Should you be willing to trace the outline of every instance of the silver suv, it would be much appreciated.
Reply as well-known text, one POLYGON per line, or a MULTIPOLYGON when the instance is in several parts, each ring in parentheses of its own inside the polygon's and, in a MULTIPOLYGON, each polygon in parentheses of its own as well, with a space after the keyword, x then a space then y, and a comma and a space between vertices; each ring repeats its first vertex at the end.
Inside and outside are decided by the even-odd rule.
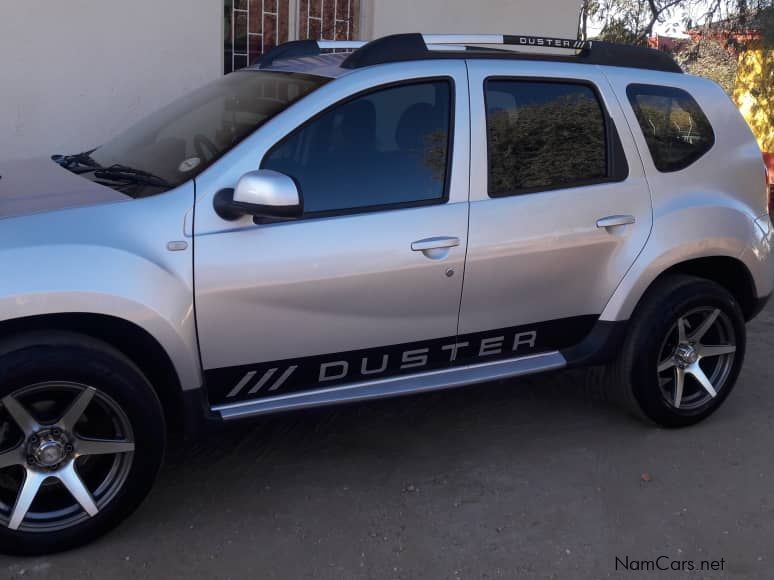
POLYGON ((746 322, 758 313, 773 289, 772 226, 761 152, 742 118, 717 84, 683 74, 668 56, 644 48, 525 36, 405 34, 365 43, 292 42, 266 53, 257 66, 231 74, 177 101, 102 146, 83 153, 0 165, 0 513, 0 551, 33 554, 69 548, 97 537, 129 515, 146 495, 161 464, 169 425, 195 431, 209 425, 283 411, 449 388, 573 366, 606 364, 605 381, 627 408, 664 427, 686 426, 711 415, 731 392, 744 360, 746 322))

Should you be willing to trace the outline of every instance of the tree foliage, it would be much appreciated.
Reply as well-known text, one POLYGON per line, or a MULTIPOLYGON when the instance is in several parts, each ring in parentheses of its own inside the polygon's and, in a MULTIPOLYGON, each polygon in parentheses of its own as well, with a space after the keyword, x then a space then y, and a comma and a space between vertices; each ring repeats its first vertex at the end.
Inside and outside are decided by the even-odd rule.
POLYGON ((731 47, 710 38, 709 40, 697 40, 692 42, 678 52, 675 57, 682 69, 687 73, 708 78, 716 82, 731 96, 734 90, 738 67, 736 51, 731 47))
POLYGON ((600 38, 611 41, 640 44, 645 44, 658 24, 675 23, 671 32, 678 32, 698 26, 711 26, 722 22, 723 28, 743 30, 753 26, 763 32, 764 38, 774 41, 774 0, 583 0, 582 12, 579 27, 579 35, 583 38, 587 38, 589 24, 601 29, 600 38))
POLYGON ((774 50, 757 47, 752 47, 742 53, 740 57, 738 74, 733 97, 757 138, 762 150, 774 153, 774 50))

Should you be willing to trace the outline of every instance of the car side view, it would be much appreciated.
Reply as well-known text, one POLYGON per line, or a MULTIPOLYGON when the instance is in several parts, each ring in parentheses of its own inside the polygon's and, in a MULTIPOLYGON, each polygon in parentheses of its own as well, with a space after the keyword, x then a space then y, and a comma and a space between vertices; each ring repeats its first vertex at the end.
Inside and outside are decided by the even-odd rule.
POLYGON ((130 514, 148 493, 163 459, 168 428, 197 432, 216 424, 292 410, 437 390, 571 367, 602 366, 605 386, 627 409, 664 428, 692 425, 716 411, 733 389, 745 357, 745 324, 762 309, 774 286, 772 207, 761 152, 744 120, 718 85, 686 74, 666 54, 639 47, 520 35, 401 35, 365 42, 298 41, 280 45, 251 67, 228 75, 169 105, 98 148, 77 154, 0 164, 0 406, 0 552, 34 555, 72 548, 102 535, 130 514))

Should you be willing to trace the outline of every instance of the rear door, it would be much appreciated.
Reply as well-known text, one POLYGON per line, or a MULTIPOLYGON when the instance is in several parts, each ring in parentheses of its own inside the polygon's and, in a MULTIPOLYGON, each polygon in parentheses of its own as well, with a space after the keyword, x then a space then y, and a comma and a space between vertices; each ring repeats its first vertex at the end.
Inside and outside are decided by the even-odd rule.
POLYGON ((460 342, 479 346, 459 350, 459 357, 511 357, 559 349, 579 342, 589 331, 645 243, 652 225, 651 200, 642 167, 627 125, 609 84, 596 67, 571 64, 472 60, 468 62, 471 98, 471 193, 469 242, 459 327, 460 342), (488 336, 486 349, 479 339, 488 336))
POLYGON ((208 171, 197 179, 195 278, 196 311, 201 354, 211 404, 221 405, 428 370, 450 364, 444 344, 455 344, 468 224, 469 120, 465 63, 446 61, 360 71, 323 87, 258 131, 259 135, 239 145, 242 155, 236 163, 224 157, 221 170, 208 171), (213 195, 223 187, 231 187, 242 172, 260 167, 284 173, 295 179, 304 202, 304 215, 297 220, 255 224, 248 216, 232 223, 219 219, 212 206, 213 195))

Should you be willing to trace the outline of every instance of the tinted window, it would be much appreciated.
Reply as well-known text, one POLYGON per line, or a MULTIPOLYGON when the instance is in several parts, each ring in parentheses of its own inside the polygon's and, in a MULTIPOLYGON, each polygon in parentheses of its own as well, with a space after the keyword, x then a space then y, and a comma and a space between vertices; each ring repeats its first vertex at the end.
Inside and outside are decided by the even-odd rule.
POLYGON ((489 168, 489 196, 502 196, 544 189, 550 189, 590 183, 607 177, 606 134, 603 112, 594 92, 590 87, 578 84, 508 80, 490 80, 486 84, 487 128, 489 168))
POLYGON ((301 128, 271 150, 264 159, 262 168, 271 169, 287 174, 295 179, 302 193, 306 213, 337 211, 409 203, 431 203, 444 199, 449 149, 451 84, 446 81, 413 84, 379 90, 335 106, 301 128))
POLYGON ((707 152, 714 145, 714 135, 711 125, 696 101, 685 91, 674 88, 645 85, 630 85, 627 89, 628 97, 633 108, 644 136, 655 166, 659 171, 668 172, 685 168, 707 152))

